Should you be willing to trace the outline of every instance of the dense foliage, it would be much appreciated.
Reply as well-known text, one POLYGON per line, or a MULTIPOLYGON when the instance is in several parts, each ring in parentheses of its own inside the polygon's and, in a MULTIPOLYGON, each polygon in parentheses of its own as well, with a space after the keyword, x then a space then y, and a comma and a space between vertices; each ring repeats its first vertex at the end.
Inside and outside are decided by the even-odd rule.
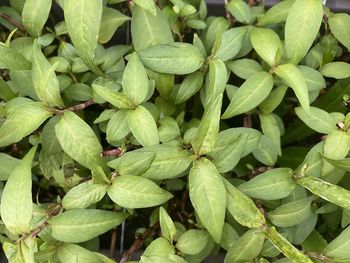
POLYGON ((53 263, 116 262, 97 251, 107 245, 99 245, 102 236, 110 242, 112 258, 121 233, 134 236, 120 262, 127 262, 136 251, 145 249, 139 263, 166 263, 201 262, 211 254, 225 253, 225 262, 350 262, 350 182, 349 178, 350 118, 348 111, 350 88, 350 16, 343 13, 334 14, 318 0, 283 0, 267 11, 258 1, 231 0, 226 5, 226 17, 207 17, 207 8, 204 0, 23 0, 10 0, 10 6, 0 6, 1 41, 0 50, 0 117, 1 243, 9 262, 49 262, 53 263), (121 31, 127 37, 130 31, 132 42, 115 46, 115 40, 123 42, 121 31))

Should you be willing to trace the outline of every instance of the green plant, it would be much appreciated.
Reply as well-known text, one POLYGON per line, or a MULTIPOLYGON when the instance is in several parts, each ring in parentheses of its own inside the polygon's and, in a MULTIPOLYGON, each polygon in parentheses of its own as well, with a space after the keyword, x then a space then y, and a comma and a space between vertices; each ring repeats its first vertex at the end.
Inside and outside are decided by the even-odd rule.
POLYGON ((9 262, 115 262, 98 252, 100 235, 112 229, 111 257, 115 249, 116 229, 123 222, 138 229, 135 241, 119 262, 126 262, 145 242, 146 248, 139 262, 201 262, 211 254, 226 250, 225 262, 350 262, 350 186, 347 173, 350 169, 350 159, 346 158, 350 149, 348 104, 350 89, 350 16, 342 13, 334 14, 318 0, 284 0, 267 11, 256 1, 230 0, 226 6, 226 17, 207 17, 205 0, 56 0, 10 0, 10 7, 0 6, 1 39, 0 120, 0 175, 2 192, 1 201, 1 242, 9 262), (120 26, 127 30, 126 23, 130 25, 132 41, 131 45, 112 45, 112 37, 120 26), (64 20, 57 22, 57 17, 51 12, 52 4, 59 5, 64 12, 64 20))

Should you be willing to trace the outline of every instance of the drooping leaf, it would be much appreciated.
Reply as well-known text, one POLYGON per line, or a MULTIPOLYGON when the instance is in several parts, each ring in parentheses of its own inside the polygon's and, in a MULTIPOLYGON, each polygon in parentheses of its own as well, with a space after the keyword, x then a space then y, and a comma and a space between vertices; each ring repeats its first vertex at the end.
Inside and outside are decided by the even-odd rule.
POLYGON ((338 79, 344 79, 350 77, 350 64, 349 64, 345 62, 331 62, 326 64, 322 67, 321 72, 325 77, 328 77, 338 79))
POLYGON ((190 44, 186 43, 177 43, 158 45, 145 49, 139 52, 140 57, 143 64, 150 69, 160 73, 176 74, 180 75, 189 74, 197 70, 202 66, 204 62, 204 58, 202 54, 198 48, 190 44), (179 64, 182 67, 178 67, 179 64))
POLYGON ((123 207, 128 208, 140 208, 156 206, 161 204, 172 198, 172 194, 164 190, 150 180, 140 176, 128 175, 130 176, 119 176, 115 178, 111 186, 108 188, 107 192, 110 198, 117 204, 123 207))
POLYGON ((201 252, 206 246, 209 240, 209 235, 207 231, 203 230, 190 229, 181 235, 177 241, 176 246, 177 249, 186 254, 193 255, 195 255, 201 252))
POLYGON ((141 145, 146 146, 154 145, 159 143, 159 138, 156 124, 150 112, 146 108, 141 105, 139 105, 136 109, 128 111, 127 116, 128 125, 132 133, 136 139, 141 145))
POLYGON ((217 243, 220 243, 224 221, 226 205, 226 190, 220 175, 213 164, 207 158, 202 158, 199 160, 195 161, 189 175, 189 193, 191 202, 194 207, 197 214, 208 231, 217 243))
POLYGON ((272 89, 273 85, 273 80, 271 75, 265 72, 258 72, 253 75, 247 80, 243 84, 235 94, 230 103, 228 107, 222 116, 223 119, 227 119, 232 117, 249 111, 253 109, 261 103, 269 94, 272 89))
POLYGON ((26 0, 24 6, 23 5, 22 18, 23 24, 27 31, 34 37, 38 38, 42 34, 42 30, 48 18, 52 3, 52 0, 26 0))
POLYGON ((295 182, 292 178, 293 171, 289 168, 276 168, 263 173, 255 177, 247 182, 242 184, 238 186, 238 190, 250 197, 265 200, 275 200, 283 198, 288 196, 293 190, 295 186, 295 182))
POLYGON ((1 218, 7 228, 12 234, 16 235, 29 233, 31 224, 32 214, 32 177, 31 170, 32 164, 37 147, 33 147, 25 156, 18 165, 12 172, 3 190, 1 200, 1 218))
POLYGON ((173 240, 175 235, 176 235, 176 231, 177 231, 173 221, 167 212, 163 207, 160 207, 159 212, 159 221, 162 234, 162 236, 168 240, 172 243, 173 240))
POLYGON ((116 226, 122 223, 128 216, 127 214, 95 209, 77 209, 68 211, 56 216, 52 217, 48 222, 51 229, 52 236, 56 239, 60 241, 74 243, 78 243, 86 241, 98 236, 106 232, 116 226))
POLYGON ((0 147, 6 146, 20 141, 26 136, 30 135, 34 131, 47 119, 53 115, 41 102, 30 102, 23 105, 17 106, 14 110, 10 112, 6 120, 0 129, 0 147))
POLYGON ((327 134, 328 134, 337 129, 336 124, 334 120, 330 114, 323 110, 319 108, 315 107, 310 107, 310 114, 307 114, 303 108, 297 107, 295 111, 298 117, 308 126, 312 129, 320 133, 327 134))
POLYGON ((330 29, 332 33, 337 39, 340 43, 342 43, 349 51, 350 49, 350 37, 349 33, 350 21, 350 17, 348 14, 344 13, 336 13, 338 14, 333 14, 328 18, 328 22, 330 29))
POLYGON ((285 33, 286 53, 291 63, 298 64, 301 59, 306 55, 316 37, 322 22, 323 15, 323 11, 322 2, 317 0, 296 0, 293 5, 288 14, 287 21, 286 19, 285 33))

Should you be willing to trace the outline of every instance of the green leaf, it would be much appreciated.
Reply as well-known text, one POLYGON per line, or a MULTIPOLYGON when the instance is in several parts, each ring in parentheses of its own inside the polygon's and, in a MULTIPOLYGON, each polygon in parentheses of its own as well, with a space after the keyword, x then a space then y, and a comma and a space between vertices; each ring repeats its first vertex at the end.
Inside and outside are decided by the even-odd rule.
POLYGON ((121 175, 132 175, 137 176, 143 174, 150 166, 155 158, 156 154, 152 152, 144 152, 133 151, 123 154, 122 156, 115 159, 109 162, 108 161, 108 166, 114 169, 121 175))
POLYGON ((287 89, 288 88, 284 85, 281 85, 276 88, 272 90, 268 97, 259 105, 260 110, 265 114, 269 114, 271 113, 279 106, 283 99, 286 93, 287 89))
POLYGON ((298 68, 302 74, 306 82, 308 89, 309 92, 316 91, 318 91, 326 87, 326 83, 325 80, 320 72, 310 67, 309 67, 302 65, 297 65, 298 68))
POLYGON ((288 240, 286 239, 278 233, 274 227, 270 227, 267 231, 266 234, 267 238, 284 254, 287 258, 291 260, 291 262, 310 263, 314 262, 310 259, 288 242, 288 240))
POLYGON ((350 49, 350 37, 348 29, 349 29, 350 25, 350 15, 349 15, 345 13, 336 13, 338 14, 333 14, 328 18, 328 22, 330 29, 332 33, 340 43, 344 45, 349 51, 350 49))
POLYGON ((217 135, 219 131, 220 116, 221 112, 222 99, 222 95, 219 95, 211 104, 205 111, 197 132, 191 144, 196 154, 201 155, 211 152, 212 148, 214 147, 217 135))
POLYGON ((279 57, 282 51, 282 45, 281 41, 279 37, 273 30, 266 28, 253 28, 250 37, 252 45, 255 50, 258 54, 269 66, 273 66, 279 63, 279 57))
POLYGON ((104 44, 111 40, 117 29, 127 21, 131 19, 130 18, 114 8, 104 7, 103 9, 100 26, 99 31, 98 42, 104 44))
POLYGON ((209 235, 207 231, 203 230, 190 229, 181 235, 177 241, 176 246, 176 248, 182 252, 183 253, 191 255, 195 255, 201 252, 206 246, 209 240, 209 235))
POLYGON ((103 5, 102 0, 79 0, 71 1, 67 0, 69 1, 64 1, 64 13, 65 21, 69 35, 71 39, 78 54, 89 68, 97 73, 100 73, 100 70, 95 66, 93 62, 98 39, 103 5))
POLYGON ((168 21, 162 11, 156 6, 157 15, 154 15, 143 8, 137 5, 135 5, 132 10, 131 30, 131 34, 133 41, 134 48, 138 52, 142 50, 156 45, 163 44, 168 44, 174 42, 171 30, 168 21))
POLYGON ((131 131, 134 136, 139 143, 144 146, 154 145, 159 143, 158 133, 156 124, 150 112, 143 106, 139 105, 136 109, 128 111, 127 116, 128 124, 131 131))
POLYGON ((252 153, 257 160, 265 165, 273 167, 275 164, 277 160, 278 156, 278 149, 273 141, 270 137, 263 135, 262 135, 258 145, 256 149, 254 149, 252 153))
POLYGON ((227 251, 230 249, 239 238, 239 236, 235 229, 232 226, 225 222, 224 224, 222 238, 220 244, 221 247, 227 251))
POLYGON ((245 1, 241 0, 230 0, 226 7, 227 9, 232 15, 236 20, 242 23, 250 23, 252 19, 252 14, 251 10, 249 6, 245 1))
POLYGON ((169 256, 141 256, 141 261, 140 259, 139 263, 165 263, 163 262, 172 263, 186 263, 187 261, 177 255, 171 255, 169 256))
POLYGON ((135 0, 135 3, 144 9, 148 11, 154 16, 158 15, 157 14, 156 6, 153 0, 149 1, 150 0, 135 0))
POLYGON ((186 43, 181 43, 177 42, 172 44, 162 45, 158 45, 143 50, 139 52, 140 57, 143 64, 150 69, 160 73, 176 74, 179 75, 189 74, 199 69, 203 64, 205 60, 200 50, 196 46, 186 43), (181 64, 181 67, 177 66, 181 64))
MULTIPOLYGON (((277 67, 274 71, 278 77, 280 77, 285 83, 287 85, 292 88, 300 103, 303 108, 306 112, 306 113, 310 113, 309 98, 307 86, 306 82, 302 74, 298 68, 295 65, 291 64, 285 64, 277 67)), ((309 1, 311 0, 306 0, 309 1)))
POLYGON ((178 124, 176 120, 170 117, 164 117, 163 119, 159 120, 160 127, 158 129, 159 137, 161 142, 168 142, 173 140, 179 137, 180 135, 180 130, 178 124))
POLYGON ((325 255, 330 257, 334 259, 338 262, 338 260, 346 259, 349 260, 350 258, 350 226, 349 226, 338 236, 330 243, 328 244, 324 250, 325 255))
POLYGON ((238 77, 243 79, 247 79, 254 74, 263 70, 259 63, 252 59, 240 59, 238 60, 231 61, 227 63, 227 67, 238 77))
POLYGON ((273 24, 277 24, 282 22, 286 22, 288 14, 295 1, 296 0, 286 0, 277 3, 267 10, 265 14, 259 17, 257 25, 260 26, 268 25, 273 24))
POLYGON ((29 34, 34 37, 37 38, 42 35, 42 30, 49 16, 49 13, 51 9, 52 1, 53 0, 26 0, 24 6, 23 5, 22 17, 22 21, 24 26, 29 34))
POLYGON ((52 116, 52 113, 48 111, 46 107, 42 103, 38 102, 30 102, 25 104, 16 106, 14 110, 10 112, 6 120, 0 129, 0 147, 6 146, 18 142, 27 136, 40 127, 41 124, 47 119, 52 116))
POLYGON ((276 168, 263 173, 255 177, 247 182, 242 184, 237 187, 243 193, 253 198, 265 200, 276 200, 281 199, 288 196, 293 190, 295 186, 295 182, 292 178, 293 170, 289 168, 276 168))
POLYGON ((95 254, 88 250, 78 245, 74 244, 67 243, 63 243, 59 248, 57 254, 58 257, 61 262, 83 263, 86 262, 97 263, 101 263, 101 260, 95 254))
POLYGON ((209 71, 207 75, 205 89, 205 97, 204 108, 207 108, 207 105, 214 103, 214 101, 219 95, 223 94, 224 90, 225 90, 228 77, 226 66, 222 61, 218 59, 214 59, 209 62, 209 71))
POLYGON ((194 72, 194 73, 187 75, 181 84, 175 95, 175 105, 180 104, 186 101, 198 92, 202 86, 203 82, 203 73, 199 72, 194 72))
POLYGON ((250 229, 243 234, 235 243, 229 250, 225 258, 225 263, 236 262, 247 262, 254 260, 259 254, 262 248, 265 238, 265 234, 258 229, 250 229))
POLYGON ((270 138, 273 142, 277 151, 278 155, 281 155, 281 138, 281 133, 278 121, 279 121, 278 117, 279 116, 272 113, 267 115, 263 114, 259 114, 259 118, 262 130, 264 135, 270 138))
POLYGON ((213 164, 207 158, 202 158, 193 162, 193 166, 190 171, 189 178, 189 194, 191 202, 202 223, 217 243, 219 243, 221 239, 225 215, 226 203, 226 191, 220 175, 213 164))
POLYGON ((319 31, 322 21, 323 15, 323 11, 322 2, 318 0, 296 0, 293 5, 288 14, 285 27, 285 40, 287 57, 288 57, 291 63, 298 64, 301 59, 305 56, 312 45, 319 31))
POLYGON ((348 171, 350 171, 350 158, 342 159, 338 160, 334 160, 326 157, 324 157, 327 161, 328 162, 334 166, 341 169, 348 171))
POLYGON ((156 206, 161 204, 167 201, 174 196, 170 193, 162 189, 158 185, 151 181, 145 178, 138 176, 128 175, 130 176, 119 176, 115 178, 112 184, 108 189, 107 192, 110 198, 117 204, 123 207, 128 208, 142 208, 156 206))
POLYGON ((324 150, 324 156, 330 159, 338 160, 346 157, 350 149, 350 135, 347 133, 343 131, 339 130, 334 130, 327 136, 325 142, 323 150, 324 150))
POLYGON ((170 242, 166 239, 162 237, 159 237, 151 242, 147 247, 142 255, 145 256, 162 256, 166 257, 175 254, 175 250, 174 246, 170 244, 170 242))
POLYGON ((350 64, 343 62, 331 62, 326 64, 322 67, 321 72, 325 77, 328 77, 338 79, 342 79, 350 77, 350 64))
POLYGON ((171 145, 166 144, 162 144, 149 147, 145 147, 136 151, 140 152, 155 153, 155 157, 149 168, 142 174, 142 176, 152 180, 161 180, 173 178, 183 174, 188 168, 194 159, 194 156, 190 154, 187 150, 183 150, 182 148, 171 145))
POLYGON ((0 45, 0 68, 2 69, 17 70, 30 70, 31 68, 31 63, 22 55, 14 49, 10 47, 6 47, 5 45, 1 44, 0 45))
POLYGON ((163 207, 160 207, 159 212, 159 221, 162 234, 162 236, 168 240, 172 243, 177 230, 171 218, 167 212, 163 207))
POLYGON ((302 108, 298 107, 295 110, 295 111, 298 117, 308 126, 312 129, 320 133, 327 134, 331 134, 334 130, 338 130, 335 122, 331 115, 327 112, 321 109, 314 107, 310 107, 310 114, 307 114, 302 108))
POLYGON ((85 167, 90 168, 88 169, 93 170, 97 167, 101 167, 105 168, 105 164, 103 158, 101 157, 102 147, 96 135, 89 125, 85 122, 73 112, 65 112, 60 121, 55 126, 56 135, 63 150, 72 158, 85 167))
POLYGON ((52 236, 57 240, 65 242, 78 243, 86 241, 98 236, 119 225, 129 216, 123 213, 117 213, 109 211, 94 209, 77 209, 65 212, 59 215, 55 216, 48 220, 49 226, 51 230, 52 236))
POLYGON ((134 105, 138 105, 142 103, 146 98, 149 92, 149 86, 147 74, 145 69, 138 56, 135 52, 129 56, 129 60, 127 65, 124 71, 122 81, 123 90, 128 97, 130 98, 134 105))
POLYGON ((32 70, 32 80, 35 91, 39 99, 49 106, 54 107, 60 107, 64 106, 60 93, 59 83, 54 71, 58 64, 52 66, 46 59, 40 48, 37 44, 37 41, 34 41, 33 47, 32 70))
POLYGON ((304 176, 297 179, 297 183, 306 188, 314 194, 319 196, 328 201, 346 209, 350 209, 350 191, 347 190, 339 186, 331 184, 322 180, 321 179, 309 176, 304 176))
POLYGON ((102 199, 106 193, 107 189, 107 185, 101 184, 94 184, 91 179, 90 181, 84 182, 74 187, 63 197, 62 202, 62 206, 67 210, 69 210, 89 207, 91 205, 96 203, 102 199))
POLYGON ((303 199, 287 203, 280 206, 274 210, 268 213, 268 217, 275 226, 282 227, 288 227, 300 224, 304 221, 310 216, 311 212, 311 205, 312 199, 308 198, 303 199))
POLYGON ((258 72, 253 75, 247 80, 243 84, 234 95, 228 107, 222 116, 222 119, 227 119, 232 117, 249 111, 253 109, 261 103, 269 94, 272 89, 273 85, 273 79, 271 75, 265 72, 258 72))
POLYGON ((238 190, 229 182, 225 179, 223 179, 226 188, 227 194, 227 209, 237 222, 244 226, 251 228, 259 228, 263 226, 266 222, 263 214, 259 210, 251 199, 246 196, 238 190))
POLYGON ((9 178, 13 170, 19 165, 20 162, 21 161, 9 155, 4 153, 0 153, 0 179, 1 181, 6 180, 9 178))
POLYGON ((18 165, 12 172, 3 190, 1 198, 1 218, 7 229, 14 235, 29 233, 31 224, 32 214, 32 179, 31 168, 37 147, 33 147, 25 156, 18 165))
POLYGON ((243 42, 244 37, 246 34, 246 28, 242 27, 236 27, 238 28, 233 28, 225 31, 222 35, 220 44, 218 48, 215 52, 213 58, 219 59, 223 61, 226 61, 233 58, 235 56, 236 56, 241 49, 243 42))
POLYGON ((107 137, 106 136, 107 141, 111 144, 117 143, 119 141, 123 139, 128 135, 130 131, 129 126, 127 120, 127 115, 128 111, 126 110, 120 110, 113 114, 113 115, 109 121, 108 122, 106 133, 107 137))

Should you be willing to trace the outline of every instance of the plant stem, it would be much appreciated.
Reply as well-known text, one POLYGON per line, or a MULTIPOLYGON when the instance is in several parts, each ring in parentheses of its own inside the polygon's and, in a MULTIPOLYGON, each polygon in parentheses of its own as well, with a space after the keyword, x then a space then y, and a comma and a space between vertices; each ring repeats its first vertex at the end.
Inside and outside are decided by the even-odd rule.
POLYGON ((116 244, 117 234, 117 229, 113 229, 112 234, 110 246, 110 258, 114 259, 115 257, 116 244))
POLYGON ((117 157, 121 156, 123 152, 122 151, 120 148, 114 148, 116 149, 107 150, 102 152, 101 155, 103 157, 111 156, 115 156, 117 157))
POLYGON ((29 235, 33 237, 37 236, 48 224, 48 220, 59 213, 62 207, 62 205, 60 204, 56 204, 56 206, 48 213, 47 218, 41 225, 31 231, 29 235))
POLYGON ((9 15, 4 13, 0 13, 0 17, 1 17, 13 25, 20 30, 24 32, 26 32, 26 30, 24 26, 20 23, 14 19, 9 15))
POLYGON ((49 108, 51 109, 49 110, 55 114, 59 115, 63 115, 64 113, 69 111, 76 112, 80 111, 90 106, 95 104, 95 102, 91 100, 89 100, 87 101, 82 103, 62 110, 53 108, 49 108))

